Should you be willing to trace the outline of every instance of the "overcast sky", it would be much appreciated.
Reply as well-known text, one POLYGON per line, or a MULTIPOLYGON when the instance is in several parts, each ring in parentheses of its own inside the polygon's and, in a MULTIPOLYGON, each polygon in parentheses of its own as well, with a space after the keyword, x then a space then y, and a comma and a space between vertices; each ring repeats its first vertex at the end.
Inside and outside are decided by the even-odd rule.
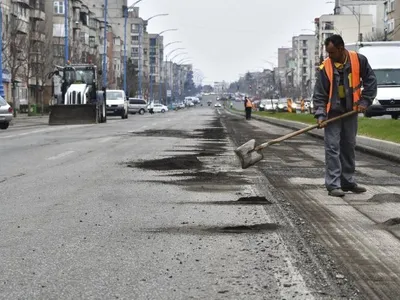
MULTIPOLYGON (((148 32, 157 33, 170 28, 178 28, 176 32, 167 32, 163 35, 166 43, 179 40, 184 43, 171 45, 164 50, 166 54, 175 48, 182 47, 186 48, 187 56, 191 58, 195 69, 200 69, 205 77, 203 84, 207 84, 217 81, 233 81, 247 71, 255 71, 264 68, 270 68, 270 64, 263 62, 268 59, 277 65, 277 47, 291 47, 291 36, 301 34, 312 34, 312 31, 305 31, 301 29, 314 30, 313 19, 323 14, 332 13, 334 5, 325 0, 170 0, 143 0, 139 5, 141 18, 147 18, 160 13, 168 13, 169 16, 155 18, 149 21, 148 32)), ((127 0, 132 4, 134 0, 127 0)), ((185 58, 184 54, 178 58, 185 58)))

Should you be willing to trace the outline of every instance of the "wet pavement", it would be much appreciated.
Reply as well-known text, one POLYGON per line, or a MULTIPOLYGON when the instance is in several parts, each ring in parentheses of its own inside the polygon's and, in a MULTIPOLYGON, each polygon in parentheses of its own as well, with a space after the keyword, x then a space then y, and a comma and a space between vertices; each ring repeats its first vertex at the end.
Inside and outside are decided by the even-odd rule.
POLYGON ((1 162, 0 179, 2 198, 0 205, 0 223, 2 258, 0 269, 0 299, 29 298, 152 299, 395 299, 400 293, 399 221, 400 173, 399 165, 362 154, 358 155, 358 175, 360 183, 370 187, 366 195, 348 195, 343 199, 328 198, 323 187, 323 150, 321 141, 308 137, 300 137, 266 150, 266 160, 251 168, 242 170, 233 150, 252 137, 259 142, 284 134, 287 130, 256 121, 249 122, 213 107, 204 106, 163 114, 132 116, 127 120, 110 119, 108 124, 25 128, 0 133, 0 151, 8 156, 1 162))

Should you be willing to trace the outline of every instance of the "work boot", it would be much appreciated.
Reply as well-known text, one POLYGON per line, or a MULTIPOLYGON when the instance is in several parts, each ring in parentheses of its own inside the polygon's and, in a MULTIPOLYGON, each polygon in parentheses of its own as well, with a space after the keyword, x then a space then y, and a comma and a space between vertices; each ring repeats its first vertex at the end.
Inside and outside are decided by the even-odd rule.
POLYGON ((345 192, 351 192, 357 194, 365 193, 367 190, 366 188, 361 186, 355 185, 351 187, 344 187, 341 189, 345 192))
POLYGON ((343 190, 338 188, 339 189, 336 189, 330 190, 328 194, 330 195, 328 196, 337 197, 341 197, 345 196, 345 194, 343 190))

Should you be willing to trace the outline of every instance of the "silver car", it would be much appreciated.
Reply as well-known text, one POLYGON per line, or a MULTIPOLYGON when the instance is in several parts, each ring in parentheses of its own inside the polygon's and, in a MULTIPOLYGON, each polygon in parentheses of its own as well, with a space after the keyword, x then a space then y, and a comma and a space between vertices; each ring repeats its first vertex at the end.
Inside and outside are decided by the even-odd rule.
POLYGON ((146 100, 137 98, 129 98, 128 107, 128 109, 129 113, 134 114, 138 113, 141 115, 143 115, 147 110, 147 104, 146 100))
POLYGON ((4 98, 0 96, 0 129, 4 130, 8 128, 9 127, 9 123, 12 121, 13 117, 13 111, 12 107, 8 104, 4 98))

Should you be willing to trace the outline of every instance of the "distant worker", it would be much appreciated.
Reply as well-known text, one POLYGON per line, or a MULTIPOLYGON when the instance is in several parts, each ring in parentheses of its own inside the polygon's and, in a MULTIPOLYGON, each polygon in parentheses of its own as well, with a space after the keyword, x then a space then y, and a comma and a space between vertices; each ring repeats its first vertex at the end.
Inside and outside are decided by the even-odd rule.
POLYGON ((244 103, 245 106, 246 120, 250 120, 251 118, 252 107, 253 108, 252 102, 246 95, 244 103))
POLYGON ((353 51, 346 50, 343 39, 340 35, 333 35, 325 40, 325 48, 329 56, 320 66, 314 90, 313 101, 316 119, 321 128, 325 127, 324 133, 325 139, 325 185, 330 196, 343 197, 345 192, 362 193, 366 192, 366 188, 357 185, 355 178, 355 151, 358 122, 358 114, 354 115, 327 125, 323 123, 326 119, 335 117, 352 110, 358 110, 361 114, 371 105, 377 93, 377 81, 374 73, 366 57, 353 51), (361 92, 361 81, 363 88, 361 92))

